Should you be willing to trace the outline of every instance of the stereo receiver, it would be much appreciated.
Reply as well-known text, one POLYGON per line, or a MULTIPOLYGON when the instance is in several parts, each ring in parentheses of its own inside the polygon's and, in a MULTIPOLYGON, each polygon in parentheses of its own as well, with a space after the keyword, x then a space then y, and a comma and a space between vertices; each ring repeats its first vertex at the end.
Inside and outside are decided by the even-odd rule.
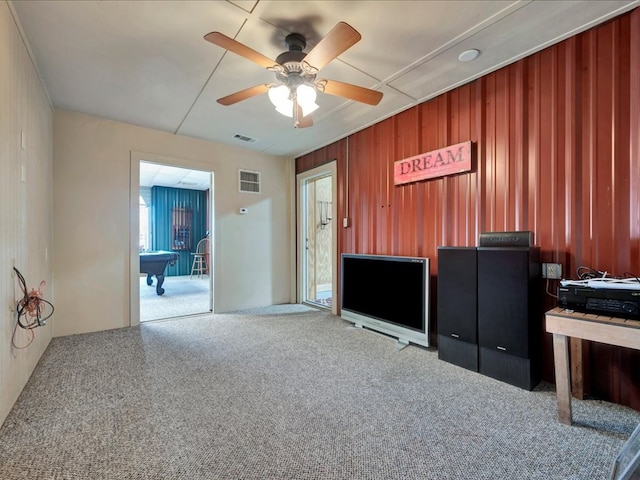
POLYGON ((567 309, 586 313, 601 314, 608 314, 612 316, 633 319, 640 319, 640 290, 633 289, 609 288, 595 288, 586 286, 566 284, 558 287, 558 306, 567 309))

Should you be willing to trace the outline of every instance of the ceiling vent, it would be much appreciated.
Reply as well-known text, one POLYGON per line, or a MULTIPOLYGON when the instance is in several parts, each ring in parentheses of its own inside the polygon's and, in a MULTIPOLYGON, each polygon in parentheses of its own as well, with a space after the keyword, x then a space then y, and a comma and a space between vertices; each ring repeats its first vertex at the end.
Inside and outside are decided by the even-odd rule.
POLYGON ((238 134, 236 134, 232 136, 234 137, 232 138, 237 139, 246 142, 250 143, 254 143, 258 140, 244 135, 238 134))
POLYGON ((249 193, 260 193, 260 174, 259 172, 244 170, 239 170, 239 191, 249 193))

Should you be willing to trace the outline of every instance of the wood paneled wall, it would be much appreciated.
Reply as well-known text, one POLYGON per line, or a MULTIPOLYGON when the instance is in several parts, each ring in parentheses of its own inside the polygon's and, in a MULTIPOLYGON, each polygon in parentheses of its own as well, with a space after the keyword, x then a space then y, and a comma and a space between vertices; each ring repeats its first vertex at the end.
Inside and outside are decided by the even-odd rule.
MULTIPOLYGON (((576 267, 587 266, 618 275, 630 272, 640 276, 640 54, 640 8, 517 62, 296 160, 297 173, 331 160, 338 159, 338 217, 349 217, 352 226, 339 230, 339 252, 427 256, 432 259, 432 296, 431 329, 435 329, 435 289, 437 285, 437 246, 444 245, 474 246, 483 231, 532 230, 544 262, 562 263, 565 278, 575 278, 576 267), (474 147, 473 172, 394 187, 393 183, 393 162, 401 159, 472 139, 474 147)), ((585 342, 585 390, 595 396, 640 409, 640 354, 630 350, 585 342)), ((553 358, 550 335, 544 334, 544 379, 553 382, 553 358)), ((552 308, 557 300, 544 293, 544 310, 552 308)), ((557 283, 551 282, 550 291, 555 291, 557 283)))

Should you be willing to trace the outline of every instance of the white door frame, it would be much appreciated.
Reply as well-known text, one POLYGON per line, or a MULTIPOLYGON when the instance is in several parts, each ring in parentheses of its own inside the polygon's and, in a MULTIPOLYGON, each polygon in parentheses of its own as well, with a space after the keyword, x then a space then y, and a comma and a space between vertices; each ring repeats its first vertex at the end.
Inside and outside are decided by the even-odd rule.
POLYGON ((297 302, 302 303, 305 297, 306 270, 305 272, 306 224, 304 216, 306 211, 303 204, 304 198, 304 187, 307 181, 330 174, 332 186, 332 221, 330 222, 332 238, 332 250, 331 254, 332 262, 332 300, 331 310, 333 314, 337 314, 337 300, 339 292, 337 290, 337 280, 338 266, 337 258, 338 230, 337 225, 338 221, 337 210, 337 161, 334 160, 313 169, 297 174, 296 179, 297 230, 297 276, 298 280, 297 285, 297 302))
MULTIPOLYGON (((209 223, 211 227, 210 238, 215 239, 215 231, 214 172, 210 167, 176 158, 172 158, 143 152, 131 151, 130 162, 130 253, 129 257, 130 265, 130 299, 129 303, 130 321, 130 326, 136 326, 140 324, 139 237, 139 206, 140 184, 140 161, 175 166, 181 168, 210 172, 211 176, 209 200, 209 223)), ((215 254, 214 241, 209 241, 210 253, 210 267, 209 283, 210 301, 209 308, 213 311, 213 303, 215 282, 214 267, 216 257, 215 254)))

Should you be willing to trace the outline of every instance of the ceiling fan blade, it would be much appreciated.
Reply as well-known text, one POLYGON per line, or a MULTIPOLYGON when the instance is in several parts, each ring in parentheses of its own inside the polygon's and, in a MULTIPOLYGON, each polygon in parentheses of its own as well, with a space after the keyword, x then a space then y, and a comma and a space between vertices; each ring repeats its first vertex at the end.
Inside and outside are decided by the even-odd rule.
POLYGON ((237 41, 219 32, 211 32, 204 36, 204 39, 210 42, 245 58, 265 68, 270 68, 277 65, 275 61, 271 59, 237 41))
POLYGON ((315 73, 327 65, 330 61, 334 59, 356 43, 361 39, 361 35, 351 26, 343 22, 339 22, 305 57, 303 63, 313 71, 310 73, 315 73))
POLYGON ((306 117, 302 117, 295 126, 297 128, 305 128, 313 126, 313 121, 311 115, 307 115, 306 117))
POLYGON ((269 88, 266 84, 262 84, 242 90, 221 98, 216 101, 224 106, 228 106, 250 98, 267 92, 269 88))
POLYGON ((317 83, 318 90, 331 95, 338 96, 371 105, 377 105, 383 97, 383 93, 381 92, 358 86, 333 80, 322 80, 317 83))
POLYGON ((306 117, 301 117, 298 121, 298 123, 294 126, 297 128, 307 128, 313 126, 313 120, 311 115, 307 115, 306 117))
POLYGON ((302 107, 298 103, 294 98, 294 128, 305 128, 313 126, 313 121, 311 115, 303 116, 302 107))

